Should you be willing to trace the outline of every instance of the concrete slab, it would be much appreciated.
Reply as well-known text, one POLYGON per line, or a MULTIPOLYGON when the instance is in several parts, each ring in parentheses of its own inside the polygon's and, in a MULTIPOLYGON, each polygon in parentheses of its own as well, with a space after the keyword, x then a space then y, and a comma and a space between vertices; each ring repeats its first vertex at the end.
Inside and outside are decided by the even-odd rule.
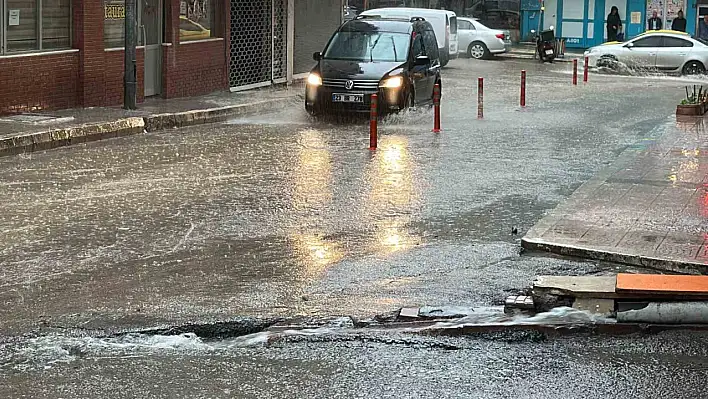
POLYGON ((542 292, 554 295, 561 295, 572 296, 578 298, 615 298, 616 276, 539 276, 533 283, 533 288, 534 292, 542 292))
POLYGON ((527 249, 548 251, 566 255, 610 261, 688 274, 708 274, 708 151, 708 135, 703 118, 682 119, 678 121, 672 116, 663 124, 655 127, 645 139, 625 150, 615 162, 583 185, 568 199, 535 225, 522 240, 522 246, 527 249))

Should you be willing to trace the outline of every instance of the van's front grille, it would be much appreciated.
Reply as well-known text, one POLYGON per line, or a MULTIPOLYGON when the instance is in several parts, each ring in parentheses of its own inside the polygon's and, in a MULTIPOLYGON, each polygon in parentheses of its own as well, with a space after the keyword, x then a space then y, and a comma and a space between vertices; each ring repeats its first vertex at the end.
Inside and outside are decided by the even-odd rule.
MULTIPOLYGON (((379 80, 352 80, 353 84, 350 90, 357 90, 355 89, 364 90, 378 90, 379 80)), ((346 83, 350 80, 346 79, 323 79, 323 85, 328 87, 341 88, 346 89, 346 83)))

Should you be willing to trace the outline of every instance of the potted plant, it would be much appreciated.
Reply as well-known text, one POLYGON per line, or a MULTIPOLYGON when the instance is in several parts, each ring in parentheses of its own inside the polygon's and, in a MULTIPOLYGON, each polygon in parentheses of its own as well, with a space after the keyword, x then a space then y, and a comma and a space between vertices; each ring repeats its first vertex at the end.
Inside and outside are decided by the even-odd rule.
POLYGON ((689 87, 685 86, 686 96, 677 107, 676 111, 676 115, 695 116, 701 116, 708 111, 708 91, 704 90, 702 86, 697 90, 694 84, 692 92, 689 92, 689 87))

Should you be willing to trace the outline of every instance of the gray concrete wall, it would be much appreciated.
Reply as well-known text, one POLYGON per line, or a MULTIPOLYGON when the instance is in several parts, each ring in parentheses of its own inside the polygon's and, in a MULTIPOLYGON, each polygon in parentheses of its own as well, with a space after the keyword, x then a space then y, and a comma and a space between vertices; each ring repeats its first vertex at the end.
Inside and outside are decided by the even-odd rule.
POLYGON ((295 21, 294 62, 294 74, 309 72, 315 63, 312 58, 312 53, 322 51, 333 32, 340 26, 342 15, 342 0, 296 0, 294 17, 295 21))

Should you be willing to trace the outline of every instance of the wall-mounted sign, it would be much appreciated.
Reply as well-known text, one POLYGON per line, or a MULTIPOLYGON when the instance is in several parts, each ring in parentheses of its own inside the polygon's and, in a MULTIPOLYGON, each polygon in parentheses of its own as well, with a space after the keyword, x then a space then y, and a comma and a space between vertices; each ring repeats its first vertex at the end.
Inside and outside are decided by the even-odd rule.
POLYGON ((634 24, 640 24, 641 22, 641 12, 631 12, 631 23, 634 24))
POLYGON ((180 15, 186 15, 187 13, 187 2, 183 0, 183 1, 180 2, 180 15))
POLYGON ((19 26, 20 24, 20 10, 18 9, 10 9, 9 12, 9 20, 8 25, 11 26, 19 26))
POLYGON ((104 17, 106 20, 123 19, 125 18, 125 5, 110 5, 106 4, 104 10, 104 17))

